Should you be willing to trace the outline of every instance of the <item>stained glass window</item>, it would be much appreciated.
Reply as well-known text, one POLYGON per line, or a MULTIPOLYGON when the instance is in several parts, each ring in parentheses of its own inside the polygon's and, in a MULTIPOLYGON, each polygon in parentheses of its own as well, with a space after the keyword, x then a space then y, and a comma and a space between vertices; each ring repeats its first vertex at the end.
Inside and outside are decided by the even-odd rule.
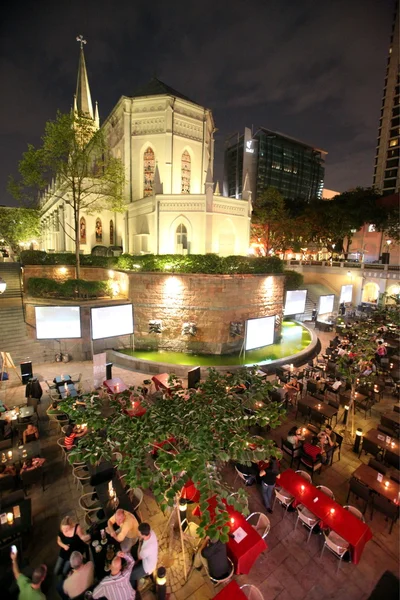
POLYGON ((149 146, 144 154, 144 191, 143 196, 145 197, 153 195, 153 188, 155 169, 155 157, 154 152, 149 146))
POLYGON ((96 241, 98 243, 102 243, 102 223, 100 218, 97 218, 95 227, 96 241))
POLYGON ((86 221, 84 217, 81 217, 80 220, 80 243, 82 244, 86 244, 86 221))
POLYGON ((109 228, 110 246, 114 245, 114 225, 113 220, 110 220, 109 228))
POLYGON ((182 154, 181 165, 181 194, 190 194, 190 189, 191 167, 191 158, 189 153, 186 149, 182 154))
POLYGON ((177 226, 176 235, 176 243, 178 247, 182 247, 183 250, 187 250, 188 246, 188 241, 187 230, 185 226, 186 225, 181 224, 177 226))

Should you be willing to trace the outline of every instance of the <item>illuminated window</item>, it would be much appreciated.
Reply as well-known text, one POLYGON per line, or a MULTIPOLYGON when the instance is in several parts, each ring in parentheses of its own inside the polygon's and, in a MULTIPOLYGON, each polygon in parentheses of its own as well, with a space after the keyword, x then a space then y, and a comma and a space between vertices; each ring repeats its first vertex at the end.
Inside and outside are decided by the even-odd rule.
POLYGON ((80 243, 82 244, 86 244, 86 221, 84 217, 81 217, 80 220, 80 243))
POLYGON ((191 167, 191 158, 189 153, 185 150, 182 155, 181 162, 181 194, 190 194, 190 189, 191 167))
POLYGON ((144 154, 144 191, 143 196, 145 197, 153 195, 153 187, 155 171, 155 157, 154 152, 149 146, 144 154))
POLYGON ((188 250, 188 242, 187 229, 184 224, 179 224, 176 230, 176 243, 178 251, 188 250))
POLYGON ((96 242, 98 243, 102 243, 102 223, 99 217, 96 219, 95 230, 95 234, 96 242))
POLYGON ((394 140, 390 140, 389 145, 391 147, 397 146, 398 144, 398 139, 392 139, 394 140))

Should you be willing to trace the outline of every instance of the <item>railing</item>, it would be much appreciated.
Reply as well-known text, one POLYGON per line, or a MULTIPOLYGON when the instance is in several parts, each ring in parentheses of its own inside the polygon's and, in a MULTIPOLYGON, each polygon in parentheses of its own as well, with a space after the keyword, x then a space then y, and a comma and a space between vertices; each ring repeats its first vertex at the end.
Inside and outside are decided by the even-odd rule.
POLYGON ((392 265, 377 263, 360 263, 349 261, 325 261, 309 260, 305 261, 292 259, 286 261, 287 266, 325 267, 343 269, 351 269, 386 272, 400 272, 400 265, 392 265))

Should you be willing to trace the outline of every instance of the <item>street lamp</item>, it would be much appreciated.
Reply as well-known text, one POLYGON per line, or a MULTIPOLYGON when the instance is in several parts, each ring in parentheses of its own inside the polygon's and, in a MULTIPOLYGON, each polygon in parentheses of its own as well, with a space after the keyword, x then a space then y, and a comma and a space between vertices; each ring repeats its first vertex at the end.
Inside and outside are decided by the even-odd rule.
POLYGON ((0 294, 3 294, 6 290, 7 284, 0 276, 0 294))

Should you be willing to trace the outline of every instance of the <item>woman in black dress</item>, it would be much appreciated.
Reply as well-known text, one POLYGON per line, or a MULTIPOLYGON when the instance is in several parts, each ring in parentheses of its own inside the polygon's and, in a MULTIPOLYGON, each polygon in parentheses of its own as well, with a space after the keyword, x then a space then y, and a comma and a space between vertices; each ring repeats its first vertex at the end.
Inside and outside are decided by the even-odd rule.
POLYGON ((60 548, 59 556, 53 573, 57 574, 61 573, 65 578, 70 570, 70 564, 69 559, 73 551, 79 551, 80 553, 85 554, 87 550, 87 543, 90 539, 90 535, 85 535, 80 526, 74 518, 70 516, 66 516, 61 522, 60 529, 57 539, 57 543, 60 548))

